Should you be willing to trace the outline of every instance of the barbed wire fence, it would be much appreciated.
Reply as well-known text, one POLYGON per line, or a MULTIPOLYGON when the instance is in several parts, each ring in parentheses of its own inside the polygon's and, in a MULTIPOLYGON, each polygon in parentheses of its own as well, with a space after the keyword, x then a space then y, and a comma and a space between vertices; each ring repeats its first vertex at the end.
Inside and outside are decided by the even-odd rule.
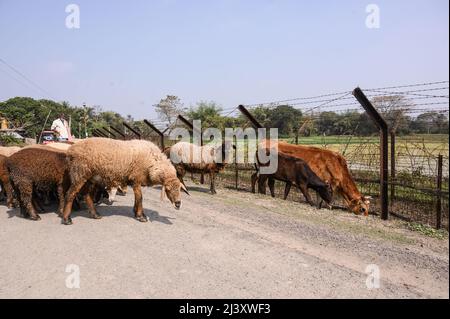
MULTIPOLYGON (((364 93, 388 124, 390 132, 389 151, 389 212, 396 217, 409 221, 418 222, 448 229, 448 197, 449 173, 448 134, 436 134, 436 117, 440 117, 448 122, 449 108, 449 81, 434 82, 375 88, 362 88, 364 93), (421 116, 426 129, 426 134, 414 134, 402 132, 403 121, 415 120, 421 116)), ((264 106, 275 110, 278 106, 288 105, 302 112, 302 117, 297 129, 290 134, 281 138, 290 143, 315 146, 336 151, 345 157, 352 175, 362 194, 373 196, 372 213, 379 214, 381 210, 380 195, 380 144, 378 129, 368 134, 360 131, 370 124, 361 121, 338 132, 328 132, 332 124, 323 121, 327 114, 364 116, 365 112, 350 90, 313 96, 284 99, 244 105, 250 113, 264 106), (315 135, 314 130, 322 133, 315 135)), ((232 163, 216 179, 222 186, 245 191, 251 191, 251 175, 254 171, 254 164, 238 164, 232 163)), ((148 119, 159 132, 147 127, 138 127, 142 138, 152 140, 166 146, 170 146, 174 141, 170 141, 168 134, 171 128, 184 125, 176 120, 172 125, 159 119, 148 119)), ((233 119, 240 119, 239 126, 245 128, 252 124, 244 119, 236 106, 223 109, 219 112, 221 116, 233 119)), ((284 183, 276 182, 276 196, 283 197, 284 183)), ((295 201, 304 201, 299 193, 291 192, 288 199, 295 201)), ((344 207, 343 202, 336 201, 337 206, 344 207)), ((198 182, 199 178, 193 176, 194 180, 198 182)))

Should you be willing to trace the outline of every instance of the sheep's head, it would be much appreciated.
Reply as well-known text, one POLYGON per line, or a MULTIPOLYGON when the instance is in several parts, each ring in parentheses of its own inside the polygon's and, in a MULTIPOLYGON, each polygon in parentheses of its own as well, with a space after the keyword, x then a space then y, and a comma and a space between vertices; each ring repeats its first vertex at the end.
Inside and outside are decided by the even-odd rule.
POLYGON ((167 180, 163 183, 161 196, 162 200, 165 194, 166 195, 170 201, 175 207, 177 210, 180 209, 181 205, 181 191, 183 191, 187 194, 189 195, 189 194, 184 184, 180 182, 181 181, 177 178, 174 178, 167 180))
POLYGON ((369 212, 370 201, 371 197, 369 196, 363 196, 359 199, 355 199, 351 201, 349 207, 352 212, 357 215, 363 214, 364 216, 368 216, 369 212))

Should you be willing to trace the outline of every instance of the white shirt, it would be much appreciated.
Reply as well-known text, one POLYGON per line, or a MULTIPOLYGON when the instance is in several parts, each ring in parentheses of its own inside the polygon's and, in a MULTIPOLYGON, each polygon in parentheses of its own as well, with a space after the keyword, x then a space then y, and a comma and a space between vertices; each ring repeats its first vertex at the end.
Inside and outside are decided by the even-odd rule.
POLYGON ((69 139, 69 133, 67 121, 66 121, 59 118, 55 120, 54 120, 51 127, 51 130, 58 132, 60 138, 64 138, 69 139))

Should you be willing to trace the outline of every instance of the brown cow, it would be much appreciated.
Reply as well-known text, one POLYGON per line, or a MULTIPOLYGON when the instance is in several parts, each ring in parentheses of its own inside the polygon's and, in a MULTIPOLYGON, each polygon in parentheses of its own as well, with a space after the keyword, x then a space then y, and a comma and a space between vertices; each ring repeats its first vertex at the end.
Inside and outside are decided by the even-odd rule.
POLYGON ((334 194, 338 194, 342 196, 349 210, 356 214, 363 214, 367 216, 369 212, 370 197, 363 196, 359 191, 349 172, 345 158, 341 155, 332 151, 310 146, 299 145, 295 145, 279 141, 263 140, 259 143, 259 147, 265 148, 278 146, 278 152, 284 153, 304 160, 310 167, 321 179, 329 182, 332 188, 334 194))

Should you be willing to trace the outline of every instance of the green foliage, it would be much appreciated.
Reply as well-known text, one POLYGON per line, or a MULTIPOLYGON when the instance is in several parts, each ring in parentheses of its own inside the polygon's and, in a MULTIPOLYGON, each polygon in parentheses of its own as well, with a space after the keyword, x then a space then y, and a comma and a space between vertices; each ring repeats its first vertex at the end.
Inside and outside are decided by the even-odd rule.
POLYGON ((443 239, 448 238, 448 231, 447 233, 444 229, 438 230, 428 225, 424 225, 419 223, 414 222, 408 223, 407 224, 407 228, 413 231, 415 231, 427 236, 439 239, 443 239))
POLYGON ((3 146, 23 146, 24 142, 23 144, 22 140, 16 138, 16 137, 6 134, 0 134, 0 145, 3 146))
POLYGON ((214 102, 208 102, 200 101, 195 107, 191 107, 189 111, 188 110, 187 115, 190 119, 197 120, 201 120, 203 127, 211 127, 222 128, 224 120, 220 113, 223 109, 214 102))
POLYGON ((108 125, 114 125, 121 126, 124 119, 120 114, 108 111, 104 112, 99 108, 70 106, 68 102, 64 102, 60 103, 45 99, 37 100, 27 97, 15 97, 0 103, 0 117, 4 117, 8 120, 10 128, 21 128, 25 130, 24 136, 34 138, 39 135, 42 129, 49 130, 53 121, 60 113, 65 113, 66 119, 71 120, 72 134, 76 137, 85 137, 85 134, 91 135, 92 129, 108 125))

